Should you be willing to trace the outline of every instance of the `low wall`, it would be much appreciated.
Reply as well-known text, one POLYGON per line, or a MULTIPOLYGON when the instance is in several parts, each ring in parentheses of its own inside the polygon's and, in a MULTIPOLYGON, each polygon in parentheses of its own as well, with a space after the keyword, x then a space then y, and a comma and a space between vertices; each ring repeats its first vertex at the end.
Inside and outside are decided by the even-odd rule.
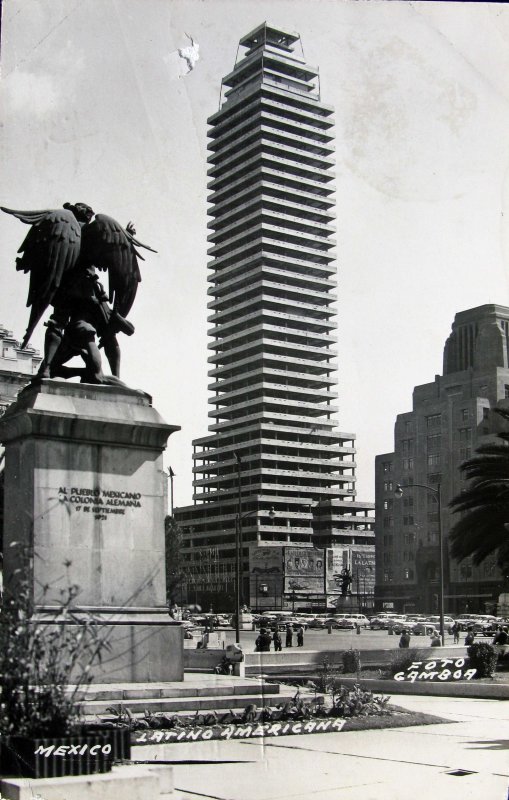
MULTIPOLYGON (((360 684, 365 688, 377 693, 381 693, 385 695, 419 695, 466 698, 491 699, 505 700, 509 699, 509 684, 491 683, 482 683, 478 680, 464 681, 430 682, 408 682, 392 680, 365 679, 361 677, 360 684)), ((352 688, 357 682, 357 678, 345 677, 341 676, 341 684, 352 688)))
MULTIPOLYGON (((289 667, 296 665, 320 666, 326 659, 330 665, 341 665, 343 650, 312 651, 301 648, 293 648, 281 652, 245 653, 246 668, 253 667, 276 666, 289 667)), ((406 652, 395 648, 390 649, 370 650, 360 650, 361 666, 384 666, 391 663, 397 654, 406 652)), ((463 644, 456 646, 415 648, 427 658, 457 658, 466 656, 466 648, 463 644)))
MULTIPOLYGON (((244 652, 245 658, 244 664, 248 674, 254 674, 263 672, 269 667, 271 674, 282 673, 293 668, 316 670, 326 659, 330 665, 342 666, 342 655, 345 650, 329 650, 325 651, 309 650, 302 648, 289 648, 280 652, 244 652)), ((221 662, 225 652, 223 649, 184 649, 184 669, 190 671, 196 669, 201 671, 205 669, 211 670, 221 662)), ((368 666, 381 667, 388 665, 396 655, 405 651, 392 648, 377 650, 361 650, 361 664, 364 668, 368 666)), ((420 653, 428 660, 432 658, 457 658, 466 656, 466 647, 462 645, 455 646, 418 648, 420 653)))

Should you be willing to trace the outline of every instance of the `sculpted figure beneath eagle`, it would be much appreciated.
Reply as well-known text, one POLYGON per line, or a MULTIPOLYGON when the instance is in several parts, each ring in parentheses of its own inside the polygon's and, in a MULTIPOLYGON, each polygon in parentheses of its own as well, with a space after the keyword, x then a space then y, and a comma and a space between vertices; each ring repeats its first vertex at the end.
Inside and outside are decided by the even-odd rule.
POLYGON ((97 214, 85 203, 65 203, 62 209, 39 211, 18 211, 1 207, 3 211, 32 226, 18 251, 22 255, 16 259, 16 269, 31 274, 27 304, 31 309, 28 326, 21 347, 27 345, 37 324, 49 306, 53 306, 53 311, 46 325, 44 356, 37 378, 60 377, 65 378, 80 377, 82 383, 119 384, 120 350, 117 339, 119 331, 131 336, 135 328, 126 318, 133 304, 141 277, 138 262, 142 257, 136 248, 143 248, 156 252, 135 238, 136 231, 130 222, 125 228, 109 216, 97 214), (103 375, 100 348, 104 349, 112 375, 103 375), (108 272, 108 294, 99 280, 96 269, 108 272), (70 367, 64 365, 75 356, 82 356, 84 367, 70 367))

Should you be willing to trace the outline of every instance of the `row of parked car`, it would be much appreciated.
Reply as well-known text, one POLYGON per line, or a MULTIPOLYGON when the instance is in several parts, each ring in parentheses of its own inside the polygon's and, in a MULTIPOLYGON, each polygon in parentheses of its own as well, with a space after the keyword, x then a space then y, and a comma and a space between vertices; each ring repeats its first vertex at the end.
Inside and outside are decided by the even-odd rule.
POLYGON ((257 627, 273 627, 276 623, 279 629, 284 629, 289 623, 294 627, 302 626, 305 629, 326 629, 330 627, 334 629, 353 629, 358 625, 365 628, 369 627, 369 619, 363 614, 348 613, 342 614, 327 614, 301 613, 291 614, 283 612, 274 612, 261 615, 254 615, 257 627))
MULTIPOLYGON (((429 635, 440 628, 440 615, 399 615, 387 613, 381 613, 370 619, 370 629, 375 630, 385 629, 399 635, 404 628, 414 635, 429 635)), ((472 628, 475 633, 491 635, 501 625, 509 624, 507 620, 491 615, 469 614, 461 614, 455 618, 444 614, 444 628, 447 633, 452 634, 456 623, 460 632, 472 628)))
MULTIPOLYGON (((352 630, 358 627, 373 630, 386 630, 399 635, 403 629, 407 629, 412 635, 429 635, 440 628, 440 619, 438 615, 420 615, 416 614, 400 615, 387 612, 380 613, 369 618, 365 614, 355 613, 343 613, 327 614, 278 612, 277 611, 250 615, 256 628, 272 628, 276 625, 282 631, 289 625, 296 629, 301 626, 305 629, 323 630, 331 628, 337 630, 352 630)), ((490 615, 470 614, 461 614, 457 617, 444 616, 445 629, 447 633, 452 634, 454 624, 457 623, 461 632, 471 628, 478 634, 493 634, 499 625, 509 625, 508 620, 490 615)), ((232 618, 230 614, 189 614, 183 624, 187 627, 199 627, 228 628, 232 627, 232 618)))

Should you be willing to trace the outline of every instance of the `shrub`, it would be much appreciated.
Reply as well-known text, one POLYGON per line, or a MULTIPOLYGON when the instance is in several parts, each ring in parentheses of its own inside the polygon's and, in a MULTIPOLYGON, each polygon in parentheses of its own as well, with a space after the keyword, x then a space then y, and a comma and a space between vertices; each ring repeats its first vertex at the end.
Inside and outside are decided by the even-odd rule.
POLYGON ((323 661, 320 667, 318 667, 316 675, 316 684, 312 687, 308 688, 314 688, 318 691, 327 692, 334 684, 335 680, 338 676, 339 672, 338 668, 330 663, 327 657, 324 657, 323 661))
POLYGON ((477 669, 476 678, 491 677, 496 669, 498 654, 490 644, 481 642, 473 642, 467 649, 469 660, 469 667, 477 669))
POLYGON ((351 648, 348 650, 343 652, 342 655, 343 669, 345 673, 350 673, 359 672, 361 668, 360 651, 351 648))
POLYGON ((419 649, 415 648, 411 648, 407 649, 405 648, 400 650, 396 650, 392 656, 389 668, 389 674, 392 678, 397 672, 405 672, 411 665, 415 661, 422 660, 419 649))
POLYGON ((340 687, 339 691, 333 695, 333 705, 329 713, 331 716, 344 717, 349 717, 379 715, 391 714, 390 710, 387 706, 390 698, 381 696, 374 696, 372 692, 364 689, 357 684, 352 688, 340 687))
MULTIPOLYGON (((7 597, 0 614, 0 674, 2 678, 2 689, 0 699, 0 737, 12 735, 55 737, 67 734, 81 722, 80 710, 76 703, 78 690, 89 685, 92 679, 91 668, 96 661, 100 661, 102 651, 108 648, 105 638, 105 631, 88 615, 77 616, 72 610, 79 588, 69 583, 66 589, 62 589, 57 603, 58 613, 49 621, 33 616, 32 599, 26 578, 18 583, 16 597, 7 597), (67 688, 70 683, 74 686, 72 692, 67 688)), ((44 587, 43 596, 47 594, 49 587, 44 587)))

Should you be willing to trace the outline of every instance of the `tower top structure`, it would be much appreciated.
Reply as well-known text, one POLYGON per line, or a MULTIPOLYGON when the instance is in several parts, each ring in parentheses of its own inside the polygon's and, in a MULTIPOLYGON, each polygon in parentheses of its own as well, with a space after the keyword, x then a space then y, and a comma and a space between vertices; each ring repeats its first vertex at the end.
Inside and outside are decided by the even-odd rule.
POLYGON ((265 21, 257 27, 240 39, 239 45, 252 50, 267 44, 290 53, 293 52, 293 47, 296 42, 300 40, 300 35, 295 32, 290 32, 279 27, 273 26, 265 21))

